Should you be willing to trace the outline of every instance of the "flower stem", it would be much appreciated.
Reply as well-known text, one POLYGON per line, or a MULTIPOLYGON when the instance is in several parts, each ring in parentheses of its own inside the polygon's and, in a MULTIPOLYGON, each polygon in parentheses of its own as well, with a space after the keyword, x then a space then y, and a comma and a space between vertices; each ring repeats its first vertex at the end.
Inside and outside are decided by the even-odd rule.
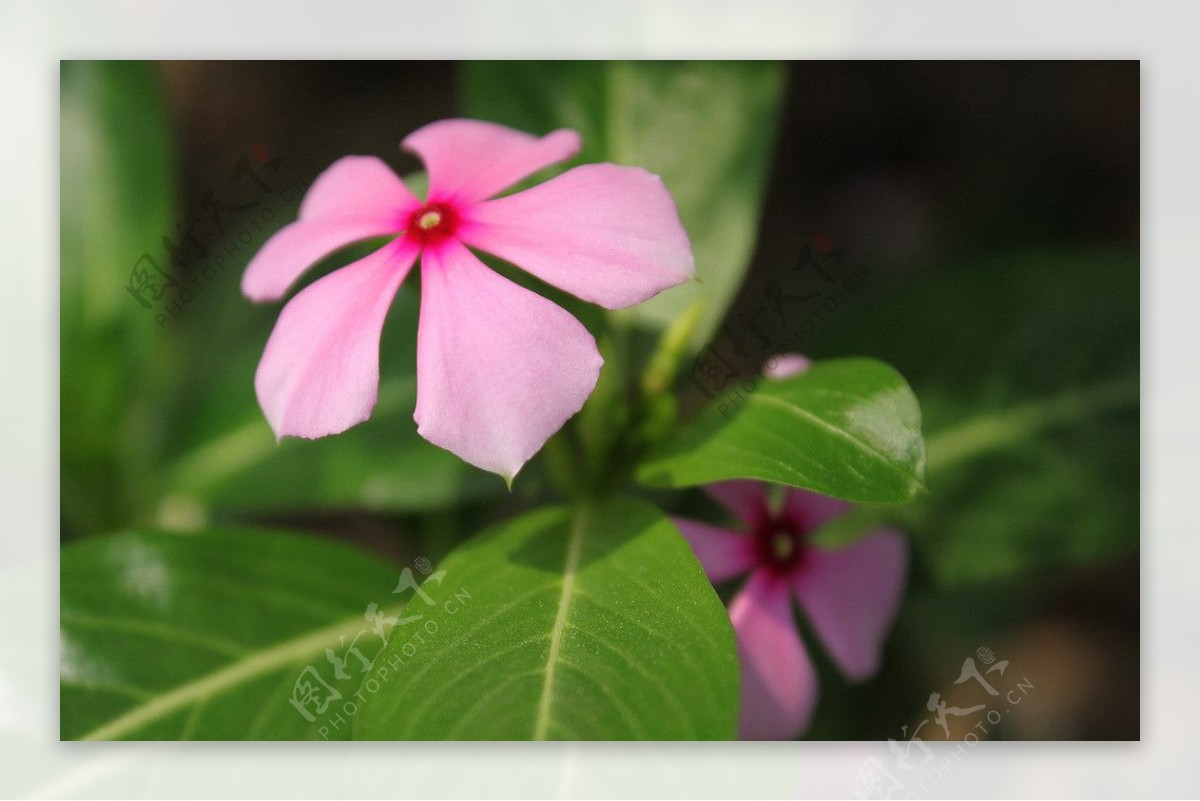
POLYGON ((650 359, 641 379, 641 389, 645 395, 652 398, 660 395, 671 387, 675 380, 695 330, 701 320, 705 304, 702 298, 693 303, 664 333, 660 339, 658 347, 650 359))

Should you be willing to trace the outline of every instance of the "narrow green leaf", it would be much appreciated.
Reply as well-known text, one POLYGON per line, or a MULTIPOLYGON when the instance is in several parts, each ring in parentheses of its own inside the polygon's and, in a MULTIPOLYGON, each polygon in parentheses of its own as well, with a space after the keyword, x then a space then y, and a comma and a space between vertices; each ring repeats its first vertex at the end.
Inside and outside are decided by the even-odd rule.
POLYGON ((460 546, 444 563, 445 577, 417 632, 423 639, 392 635, 365 686, 385 685, 355 719, 356 739, 728 739, 734 735, 738 693, 736 653, 728 616, 681 535, 658 510, 638 500, 620 498, 574 512, 564 508, 545 509, 497 526, 460 546))
POLYGON ((693 245, 698 280, 670 289, 652 300, 618 313, 618 317, 651 330, 663 330, 699 301, 706 312, 689 339, 694 350, 710 339, 739 287, 754 246, 784 81, 782 65, 770 62, 721 62, 477 62, 466 66, 466 113, 541 134, 562 126, 579 130, 585 140, 580 162, 604 161, 639 166, 659 174, 672 192, 693 245))
POLYGON ((161 259, 161 238, 172 231, 173 185, 167 117, 152 66, 141 62, 108 61, 104 62, 63 62, 61 67, 60 310, 62 505, 64 524, 69 534, 96 532, 127 523, 139 480, 152 468, 159 441, 161 382, 172 369, 171 359, 162 358, 164 342, 153 321, 154 312, 131 292, 131 274, 139 263, 161 282, 142 254, 153 254, 162 269, 172 271, 161 259))
POLYGON ((808 489, 841 498, 863 502, 895 503, 909 500, 923 489, 925 455, 919 406, 907 383, 896 371, 881 362, 865 359, 846 359, 814 364, 807 372, 784 380, 754 379, 730 388, 729 395, 717 398, 638 469, 638 479, 651 486, 685 487, 738 478, 758 479, 808 489))
POLYGON ((393 614, 403 599, 393 595, 399 570, 347 547, 306 536, 249 529, 221 529, 186 535, 155 531, 138 531, 85 540, 63 548, 61 562, 61 735, 62 739, 139 740, 345 739, 349 726, 333 727, 329 721, 353 695, 364 667, 348 647, 353 644, 369 661, 381 645, 364 613, 372 601, 393 614), (305 682, 318 694, 300 709, 291 703, 305 682), (327 657, 326 649, 346 662, 341 680, 327 657))

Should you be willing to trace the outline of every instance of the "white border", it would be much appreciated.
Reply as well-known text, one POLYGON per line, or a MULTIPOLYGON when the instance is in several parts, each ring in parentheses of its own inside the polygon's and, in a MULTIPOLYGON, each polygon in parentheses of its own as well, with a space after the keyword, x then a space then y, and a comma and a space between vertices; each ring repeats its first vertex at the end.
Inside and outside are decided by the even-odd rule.
POLYGON ((576 57, 1141 58, 1143 63, 1144 277, 1143 743, 1125 744, 991 744, 970 750, 935 789, 944 796, 1196 796, 1200 787, 1191 763, 1197 699, 1200 540, 1194 527, 1194 465, 1200 462, 1200 370, 1195 241, 1200 131, 1197 115, 1196 12, 1185 3, 1005 2, 767 2, 763 0, 609 0, 589 4, 447 0, 263 4, 215 0, 170 4, 140 0, 4 4, 0 9, 0 84, 3 88, 3 289, 0 293, 0 375, 7 377, 0 395, 0 510, 0 584, 26 600, 0 609, 0 793, 49 797, 741 797, 848 796, 865 757, 888 755, 882 746, 857 744, 549 745, 356 744, 324 745, 61 744, 57 742, 57 108, 58 58, 103 57, 576 57))

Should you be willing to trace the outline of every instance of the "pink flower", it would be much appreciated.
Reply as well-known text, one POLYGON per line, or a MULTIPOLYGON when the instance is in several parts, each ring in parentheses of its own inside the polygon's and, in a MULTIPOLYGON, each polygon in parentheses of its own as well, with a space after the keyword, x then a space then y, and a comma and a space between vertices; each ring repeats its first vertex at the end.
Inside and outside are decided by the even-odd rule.
POLYGON ((751 481, 729 481, 707 486, 706 491, 744 523, 745 530, 734 531, 690 520, 674 520, 714 584, 748 573, 749 579, 732 600, 729 611, 738 643, 742 675, 742 703, 739 738, 755 740, 792 738, 808 727, 817 700, 817 676, 798 633, 791 603, 794 597, 833 661, 851 681, 861 681, 873 675, 879 667, 883 642, 900 605, 906 580, 908 556, 906 540, 900 533, 882 528, 843 548, 824 551, 809 540, 820 525, 850 509, 851 504, 804 490, 788 489, 779 510, 771 509, 765 485, 751 481))
POLYGON ((583 165, 523 192, 489 199, 535 172, 578 153, 580 138, 574 131, 560 130, 540 138, 490 123, 456 118, 433 123, 410 134, 401 145, 422 159, 429 175, 428 200, 417 199, 379 158, 354 156, 340 159, 317 178, 302 202, 298 220, 277 232, 247 265, 242 292, 256 302, 279 300, 307 268, 349 243, 382 235, 394 238, 375 252, 314 282, 286 304, 268 341, 254 380, 258 399, 276 435, 315 438, 341 432, 371 416, 378 395, 380 335, 387 311, 402 282, 420 256, 421 294, 417 352, 417 402, 414 416, 421 436, 481 468, 511 478, 582 405, 594 387, 603 361, 588 330, 561 307, 489 270, 468 248, 477 248, 514 263, 535 276, 582 299, 612 309, 636 304, 692 276, 694 269, 690 245, 672 199, 659 178, 638 168, 603 164, 583 165))
MULTIPOLYGON (((727 481, 705 487, 708 493, 744 523, 746 531, 733 531, 690 520, 674 519, 713 584, 749 573, 748 581, 733 599, 729 610, 738 643, 742 677, 742 707, 738 736, 748 740, 790 739, 808 727, 817 700, 817 676, 798 633, 792 607, 793 596, 829 654, 846 677, 854 681, 866 680, 878 670, 884 638, 899 608, 906 580, 908 555, 906 538, 891 529, 880 529, 843 548, 825 551, 811 543, 811 535, 829 520, 848 511, 852 504, 805 490, 787 489, 779 509, 771 507, 766 485, 755 481, 727 481)), ((800 353, 773 355, 763 370, 768 379, 782 380, 807 370, 812 361, 800 353)))

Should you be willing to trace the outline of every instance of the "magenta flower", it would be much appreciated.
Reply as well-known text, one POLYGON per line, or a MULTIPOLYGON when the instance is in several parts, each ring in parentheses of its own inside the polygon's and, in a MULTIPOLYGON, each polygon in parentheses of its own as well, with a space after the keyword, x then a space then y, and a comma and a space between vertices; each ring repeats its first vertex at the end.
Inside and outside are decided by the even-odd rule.
POLYGON ((276 436, 319 437, 339 433, 369 417, 378 397, 380 334, 389 305, 419 256, 421 263, 421 301, 418 336, 416 421, 420 435, 472 464, 510 479, 582 405, 594 387, 603 361, 588 330, 564 309, 488 269, 469 248, 489 252, 584 300, 612 309, 633 305, 689 278, 694 270, 690 246, 673 201, 658 177, 638 168, 605 164, 582 165, 535 187, 500 198, 488 199, 537 171, 575 155, 581 143, 577 133, 563 129, 540 138, 487 122, 459 119, 436 122, 411 133, 401 145, 422 159, 429 175, 429 198, 421 201, 376 157, 341 158, 317 178, 302 202, 298 220, 277 232, 249 263, 242 281, 243 294, 256 302, 278 300, 311 265, 349 243, 373 237, 395 237, 379 250, 314 282, 286 304, 269 339, 254 381, 259 402, 276 436))
POLYGON ((779 510, 771 509, 766 485, 752 481, 727 481, 705 487, 707 492, 743 522, 745 530, 735 531, 684 519, 674 520, 714 584, 748 573, 749 579, 733 598, 729 610, 738 643, 742 677, 742 705, 738 737, 753 740, 792 738, 808 727, 818 692, 816 673, 799 635, 791 603, 794 597, 831 658, 851 681, 866 680, 878 670, 883 642, 899 608, 906 580, 908 556, 906 539, 897 532, 882 528, 843 548, 825 551, 812 543, 809 537, 825 522, 849 510, 852 504, 807 491, 788 489, 779 510))

